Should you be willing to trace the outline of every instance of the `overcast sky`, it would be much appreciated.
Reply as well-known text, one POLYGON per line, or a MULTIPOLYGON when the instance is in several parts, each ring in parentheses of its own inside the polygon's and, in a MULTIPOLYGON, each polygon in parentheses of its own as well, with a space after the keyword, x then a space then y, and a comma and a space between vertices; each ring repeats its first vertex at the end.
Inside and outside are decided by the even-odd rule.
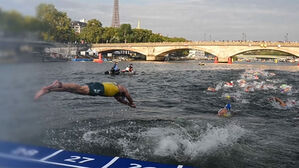
MULTIPOLYGON (((299 0, 119 0, 120 4, 120 20, 121 24, 128 23, 132 25, 132 27, 136 27, 139 19, 143 28, 153 30, 153 32, 158 33, 172 37, 183 37, 189 40, 210 40, 241 40, 245 32, 247 40, 262 40, 283 41, 287 38, 291 41, 299 41, 299 0)), ((16 10, 26 15, 35 15, 35 7, 41 3, 50 3, 55 5, 58 10, 66 12, 71 19, 78 20, 83 18, 88 19, 97 19, 101 21, 104 26, 111 26, 113 7, 113 0, 0 0, 0 7, 4 10, 16 10)))

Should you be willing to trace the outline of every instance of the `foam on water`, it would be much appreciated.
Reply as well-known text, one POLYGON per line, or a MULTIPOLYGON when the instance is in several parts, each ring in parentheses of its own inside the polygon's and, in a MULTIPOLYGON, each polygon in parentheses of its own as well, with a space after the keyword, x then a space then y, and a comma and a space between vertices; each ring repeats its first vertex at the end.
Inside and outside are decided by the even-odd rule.
POLYGON ((200 156, 212 154, 216 152, 222 148, 230 146, 236 143, 246 132, 246 130, 237 124, 231 123, 221 127, 208 124, 203 128, 202 126, 182 127, 175 125, 164 127, 152 127, 141 131, 137 134, 132 134, 129 130, 125 130, 119 127, 110 128, 106 130, 87 131, 83 136, 83 140, 89 143, 96 143, 103 147, 108 147, 112 145, 121 150, 121 155, 137 159, 145 159, 149 156, 154 157, 160 157, 173 158, 179 161, 190 161, 195 159, 200 156), (110 136, 114 134, 113 138, 110 136))
POLYGON ((145 133, 146 136, 157 139, 156 144, 153 144, 154 154, 160 156, 174 156, 178 161, 182 158, 188 158, 192 160, 201 155, 215 152, 219 148, 228 146, 232 145, 237 142, 238 139, 244 135, 246 130, 235 124, 230 124, 223 127, 215 127, 208 125, 207 129, 200 135, 196 138, 192 138, 190 136, 183 134, 179 130, 167 128, 152 128, 145 133), (177 157, 182 155, 183 153, 184 157, 177 157))

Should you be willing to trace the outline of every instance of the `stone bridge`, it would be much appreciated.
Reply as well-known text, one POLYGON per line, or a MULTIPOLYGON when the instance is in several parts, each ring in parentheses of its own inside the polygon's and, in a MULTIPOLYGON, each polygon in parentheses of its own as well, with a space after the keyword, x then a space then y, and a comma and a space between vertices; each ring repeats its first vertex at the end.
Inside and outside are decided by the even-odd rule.
POLYGON ((167 54, 177 50, 188 49, 199 50, 204 51, 213 55, 217 56, 219 62, 228 62, 229 58, 241 53, 248 51, 255 50, 275 50, 285 52, 293 55, 299 57, 299 43, 295 42, 250 42, 245 42, 174 42, 152 43, 113 43, 93 44, 91 48, 99 52, 106 52, 116 50, 126 50, 136 52, 142 54, 146 56, 146 60, 152 61, 159 60, 164 60, 164 58, 167 54))

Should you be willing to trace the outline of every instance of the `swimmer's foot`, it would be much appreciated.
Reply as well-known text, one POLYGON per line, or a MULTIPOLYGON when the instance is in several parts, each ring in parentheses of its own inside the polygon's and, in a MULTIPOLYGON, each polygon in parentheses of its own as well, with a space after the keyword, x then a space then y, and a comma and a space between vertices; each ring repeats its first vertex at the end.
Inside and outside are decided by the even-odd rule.
POLYGON ((57 88, 61 88, 62 87, 62 83, 57 80, 55 80, 52 84, 45 87, 42 89, 46 89, 50 91, 52 89, 57 88))
POLYGON ((40 98, 41 96, 50 92, 50 90, 45 88, 42 88, 42 89, 38 91, 35 95, 34 100, 36 100, 40 98))
POLYGON ((62 87, 62 83, 57 80, 55 80, 52 84, 45 87, 44 87, 36 93, 34 99, 36 100, 38 99, 45 94, 49 93, 51 90, 51 89, 60 88, 62 87))

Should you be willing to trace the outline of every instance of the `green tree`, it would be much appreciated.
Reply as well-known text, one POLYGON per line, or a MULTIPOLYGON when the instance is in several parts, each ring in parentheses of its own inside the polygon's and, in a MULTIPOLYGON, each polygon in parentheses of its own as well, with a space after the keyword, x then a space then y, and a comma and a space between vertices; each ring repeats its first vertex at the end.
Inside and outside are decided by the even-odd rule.
POLYGON ((133 41, 131 42, 137 42, 135 43, 144 42, 149 42, 150 36, 152 35, 152 31, 151 30, 139 29, 133 29, 133 41))
POLYGON ((149 42, 163 42, 164 40, 163 41, 163 36, 159 34, 152 34, 149 39, 149 42))
POLYGON ((45 40, 50 41, 67 42, 74 41, 75 36, 74 31, 71 27, 71 20, 67 15, 65 12, 61 12, 56 9, 54 5, 50 4, 40 4, 37 8, 37 19, 43 24, 42 31, 42 36, 45 40))
POLYGON ((114 43, 119 42, 119 37, 117 36, 118 32, 118 28, 110 27, 106 27, 104 28, 103 29, 103 35, 102 33, 103 42, 110 43, 114 43))
POLYGON ((121 42, 130 42, 132 37, 131 34, 133 33, 131 27, 131 25, 129 24, 122 24, 119 29, 119 35, 118 33, 120 41, 121 42))
POLYGON ((4 14, 1 8, 0 9, 0 30, 3 30, 4 22, 4 17, 3 16, 4 14))
POLYGON ((91 19, 93 20, 89 20, 86 27, 83 29, 80 35, 80 37, 84 40, 89 43, 95 43, 104 42, 104 40, 102 36, 103 32, 102 23, 96 19, 91 19))
POLYGON ((14 33, 14 34, 23 31, 23 17, 19 12, 15 11, 11 11, 4 13, 3 17, 4 25, 3 23, 4 31, 14 33))

